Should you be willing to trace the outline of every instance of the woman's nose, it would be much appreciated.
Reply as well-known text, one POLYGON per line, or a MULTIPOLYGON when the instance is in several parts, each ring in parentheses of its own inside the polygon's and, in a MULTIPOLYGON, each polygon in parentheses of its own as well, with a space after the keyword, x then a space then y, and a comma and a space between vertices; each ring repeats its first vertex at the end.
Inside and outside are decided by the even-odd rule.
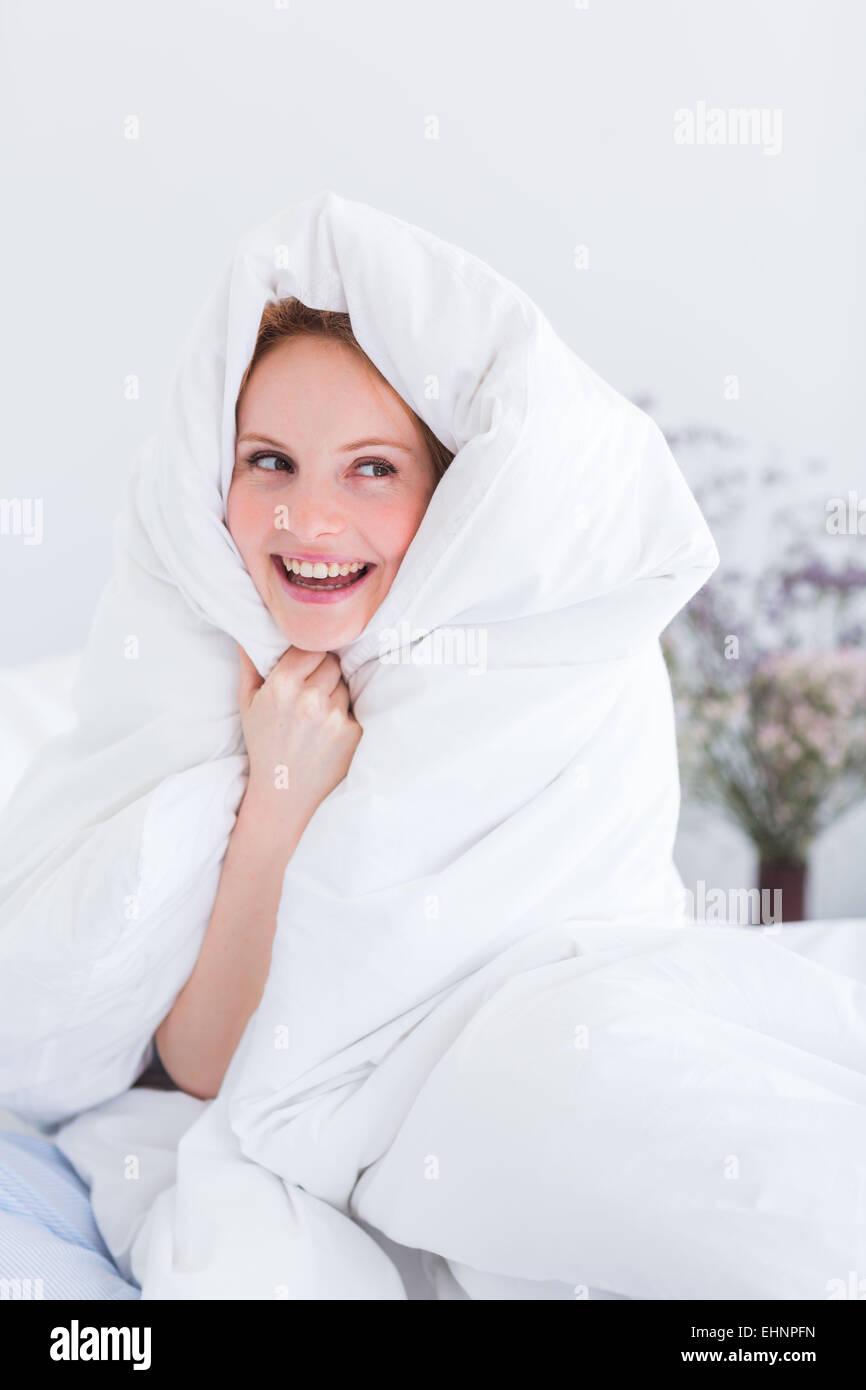
POLYGON ((285 508, 287 529, 299 539, 314 539, 318 536, 339 534, 345 528, 345 521, 337 498, 326 488, 314 487, 293 488, 290 497, 286 497, 285 508))

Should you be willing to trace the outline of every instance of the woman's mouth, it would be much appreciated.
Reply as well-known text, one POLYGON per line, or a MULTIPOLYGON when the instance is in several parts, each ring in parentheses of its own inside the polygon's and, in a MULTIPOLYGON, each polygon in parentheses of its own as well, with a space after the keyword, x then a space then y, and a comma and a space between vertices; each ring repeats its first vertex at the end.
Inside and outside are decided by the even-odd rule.
POLYGON ((358 560, 310 560, 300 557, 271 555, 282 586, 297 601, 319 603, 337 602, 357 592, 377 566, 373 562, 358 560))

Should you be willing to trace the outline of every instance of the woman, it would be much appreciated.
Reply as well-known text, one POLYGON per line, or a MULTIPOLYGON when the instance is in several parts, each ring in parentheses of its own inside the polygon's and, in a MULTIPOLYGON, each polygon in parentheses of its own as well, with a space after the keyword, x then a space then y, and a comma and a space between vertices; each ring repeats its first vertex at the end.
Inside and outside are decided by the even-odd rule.
POLYGON ((214 912, 193 973, 154 1039, 166 1070, 186 1092, 206 1098, 215 1097, 246 1023, 259 1002, 268 967, 284 871, 313 813, 346 773, 362 732, 349 707, 349 692, 334 651, 349 644, 364 629, 384 599, 451 454, 379 374, 355 341, 347 315, 312 311, 293 299, 267 306, 237 404, 237 458, 227 503, 227 525, 259 594, 290 646, 264 681, 241 649, 240 714, 250 765, 249 781, 224 861, 214 912))
POLYGON ((0 1098, 48 1131, 90 1190, 97 1224, 121 1272, 149 1298, 820 1297, 863 1258, 866 998, 861 964, 830 971, 780 941, 735 928, 682 928, 671 852, 679 808, 673 716, 658 634, 716 566, 716 548, 657 428, 577 359, 525 295, 476 259, 405 223, 327 193, 278 215, 246 236, 186 345, 167 417, 141 458, 117 538, 116 574, 97 613, 77 691, 78 731, 47 749, 15 794, 2 862, 0 1098), (176 1091, 134 1085, 154 1057, 153 1038, 176 1091))
MULTIPOLYGON (((384 380, 356 342, 347 315, 308 309, 295 299, 267 306, 238 400, 238 461, 229 495, 227 524, 264 601, 291 645, 264 682, 242 649, 239 706, 250 767, 249 781, 224 859, 214 911, 192 975, 154 1037, 160 1053, 136 1084, 168 1089, 177 1084, 189 1094, 212 1098, 265 982, 283 871, 312 813, 345 774, 361 733, 333 649, 357 635, 384 598, 436 484, 452 456, 384 380), (269 433, 304 441, 304 490, 285 486, 299 464, 262 452, 269 433), (373 433, 387 458, 359 459, 334 442, 373 433), (276 507, 291 509, 293 548, 286 551, 287 534, 273 531, 276 507), (294 572, 280 560, 286 579, 272 563, 274 541, 281 543, 280 556, 295 555, 294 572), (322 544, 353 550, 340 565, 322 544), (277 789, 272 773, 282 763, 291 778, 277 789), (332 563, 330 577, 312 573, 321 556, 332 563)), ((47 1139, 18 1133, 0 1136, 0 1207, 6 1213, 5 1254, 23 1268, 40 1267, 35 1293, 47 1297, 136 1298, 138 1285, 120 1278, 95 1224, 85 1187, 70 1164, 47 1139)), ((29 1276, 14 1276, 26 1294, 29 1276)))

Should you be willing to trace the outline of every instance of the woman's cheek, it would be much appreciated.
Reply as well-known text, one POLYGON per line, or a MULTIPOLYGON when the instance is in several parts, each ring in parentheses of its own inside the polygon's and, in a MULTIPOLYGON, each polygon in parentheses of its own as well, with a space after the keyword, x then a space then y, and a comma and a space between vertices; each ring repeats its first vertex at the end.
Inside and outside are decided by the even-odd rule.
POLYGON ((396 565, 400 563, 423 518, 426 506, 423 502, 389 501, 381 499, 378 506, 371 510, 366 529, 367 535, 382 557, 396 565))
POLYGON ((226 503, 226 526, 235 542, 240 547, 240 535, 239 514, 240 510, 237 486, 233 482, 230 487, 226 503))
POLYGON ((258 501, 233 484, 229 492, 226 511, 227 527, 241 554, 248 566, 255 553, 259 548, 258 539, 270 520, 270 513, 265 517, 261 515, 261 508, 258 501))

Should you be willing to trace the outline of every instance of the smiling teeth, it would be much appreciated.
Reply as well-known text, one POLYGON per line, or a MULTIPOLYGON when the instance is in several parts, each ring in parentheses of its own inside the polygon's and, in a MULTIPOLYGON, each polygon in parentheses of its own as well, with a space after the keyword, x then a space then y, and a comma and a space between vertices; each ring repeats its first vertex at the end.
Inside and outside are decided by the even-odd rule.
POLYGON ((341 564, 335 562, 331 563, 302 561, 291 557, 282 557, 286 570, 302 577, 323 579, 330 577, 345 576, 350 573, 354 573, 363 568, 366 562, 357 561, 341 564))

